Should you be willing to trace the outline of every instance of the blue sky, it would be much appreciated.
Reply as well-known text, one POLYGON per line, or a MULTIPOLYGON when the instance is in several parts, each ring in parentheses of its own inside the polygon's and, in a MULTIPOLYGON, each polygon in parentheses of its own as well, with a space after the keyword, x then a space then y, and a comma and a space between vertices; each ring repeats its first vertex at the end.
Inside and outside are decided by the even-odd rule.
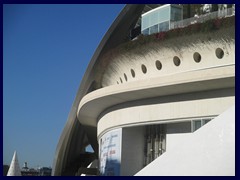
POLYGON ((109 5, 105 4, 93 5, 80 4, 76 5, 29 5, 25 4, 15 5, 11 4, 7 5, 3 5, 3 164, 10 164, 15 149, 18 154, 18 158, 21 168, 26 160, 28 163, 29 167, 37 168, 39 166, 52 166, 53 159, 58 141, 65 124, 77 91, 88 64, 95 50, 106 32, 112 23, 124 6, 123 4, 117 5, 109 5))

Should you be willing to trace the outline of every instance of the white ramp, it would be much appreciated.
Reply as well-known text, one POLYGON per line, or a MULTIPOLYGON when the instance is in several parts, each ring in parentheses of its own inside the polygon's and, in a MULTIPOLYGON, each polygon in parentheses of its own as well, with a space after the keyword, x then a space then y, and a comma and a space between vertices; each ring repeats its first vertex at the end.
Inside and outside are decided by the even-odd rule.
POLYGON ((193 133, 191 133, 183 138, 174 145, 175 148, 167 150, 164 154, 155 160, 136 174, 138 176, 235 176, 235 105, 193 133))

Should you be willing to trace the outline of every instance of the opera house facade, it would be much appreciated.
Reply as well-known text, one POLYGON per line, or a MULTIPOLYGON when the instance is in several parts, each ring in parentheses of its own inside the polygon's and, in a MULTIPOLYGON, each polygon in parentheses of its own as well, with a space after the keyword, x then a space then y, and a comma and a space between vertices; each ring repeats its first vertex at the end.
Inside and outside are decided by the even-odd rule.
POLYGON ((118 175, 122 176, 143 175, 175 176, 184 175, 235 175, 235 15, 232 8, 210 13, 187 19, 183 19, 183 9, 181 5, 126 5, 106 33, 96 50, 89 64, 81 83, 65 126, 58 143, 53 164, 52 175, 58 176, 69 175, 118 175), (87 150, 91 145, 92 151, 87 150))

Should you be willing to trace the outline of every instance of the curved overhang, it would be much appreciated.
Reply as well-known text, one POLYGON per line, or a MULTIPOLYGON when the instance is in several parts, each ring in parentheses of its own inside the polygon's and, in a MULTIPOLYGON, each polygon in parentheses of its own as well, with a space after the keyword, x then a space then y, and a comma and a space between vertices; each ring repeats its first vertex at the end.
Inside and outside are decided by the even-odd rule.
POLYGON ((134 82, 130 82, 126 84, 115 85, 106 87, 102 89, 97 90, 88 94, 84 96, 79 105, 78 112, 78 119, 80 119, 82 123, 88 126, 95 127, 97 126, 97 122, 101 113, 105 111, 109 108, 120 104, 149 98, 165 96, 179 94, 212 90, 219 89, 230 88, 235 87, 235 65, 227 65, 229 66, 218 67, 186 72, 182 73, 173 74, 166 77, 164 76, 150 79, 152 81, 141 80, 134 82))
POLYGON ((81 158, 81 153, 85 151, 86 145, 91 144, 94 150, 95 157, 97 157, 98 150, 98 146, 96 138, 96 127, 90 127, 91 130, 89 132, 89 126, 81 122, 86 122, 82 119, 78 120, 77 117, 77 110, 79 103, 84 96, 93 88, 100 88, 99 85, 95 85, 96 79, 101 73, 102 70, 98 71, 98 66, 103 55, 105 53, 110 49, 115 47, 124 42, 128 40, 129 31, 135 26, 143 10, 145 5, 141 4, 142 5, 126 5, 120 13, 104 36, 96 50, 93 56, 83 77, 73 104, 70 112, 68 118, 67 122, 64 128, 58 143, 53 163, 52 175, 75 175, 70 173, 64 173, 67 169, 71 169, 71 164, 77 159, 81 158))

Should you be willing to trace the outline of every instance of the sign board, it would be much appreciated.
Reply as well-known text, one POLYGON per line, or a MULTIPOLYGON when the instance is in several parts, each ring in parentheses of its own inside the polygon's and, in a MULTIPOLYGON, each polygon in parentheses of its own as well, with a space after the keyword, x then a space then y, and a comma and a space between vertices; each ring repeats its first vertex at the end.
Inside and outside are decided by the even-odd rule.
POLYGON ((105 176, 119 176, 120 174, 121 154, 121 146, 122 132, 122 128, 114 130, 108 132, 101 137, 99 141, 99 152, 100 162, 100 166, 99 171, 100 169, 100 175, 105 176))

